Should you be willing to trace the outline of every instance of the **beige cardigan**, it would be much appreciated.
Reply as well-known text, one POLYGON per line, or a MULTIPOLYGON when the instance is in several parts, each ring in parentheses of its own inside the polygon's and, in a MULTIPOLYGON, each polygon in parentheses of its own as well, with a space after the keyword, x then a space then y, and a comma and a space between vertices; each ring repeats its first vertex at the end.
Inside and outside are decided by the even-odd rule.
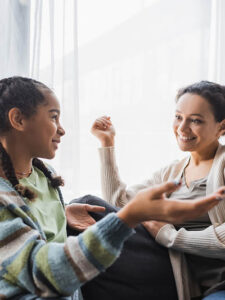
MULTIPOLYGON (((177 288, 179 300, 189 300, 194 296, 198 296, 200 293, 199 288, 196 282, 192 282, 183 252, 190 253, 213 258, 219 258, 225 260, 225 200, 222 200, 218 205, 209 211, 209 216, 213 225, 202 231, 187 231, 183 228, 178 231, 172 225, 168 224, 161 228, 155 240, 169 249, 170 248, 169 252, 177 288)), ((125 184, 121 181, 116 163, 114 147, 107 147, 105 148, 100 148, 101 173, 101 177, 103 198, 110 203, 122 207, 140 190, 147 187, 167 181, 176 180, 180 179, 184 169, 189 161, 189 157, 182 160, 174 162, 170 165, 153 174, 152 178, 141 183, 127 188, 125 184)), ((207 196, 225 184, 225 145, 219 145, 208 178, 206 192, 207 196)))

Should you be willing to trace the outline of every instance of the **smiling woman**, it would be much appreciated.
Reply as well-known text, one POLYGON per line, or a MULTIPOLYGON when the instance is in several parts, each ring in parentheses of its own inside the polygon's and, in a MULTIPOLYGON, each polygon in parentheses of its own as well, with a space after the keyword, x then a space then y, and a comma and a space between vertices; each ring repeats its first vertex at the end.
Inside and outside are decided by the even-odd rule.
MULTIPOLYGON (((115 158, 114 142, 115 138, 115 130, 109 117, 105 116, 96 120, 92 127, 92 132, 100 141, 103 148, 100 148, 102 191, 103 196, 110 204, 122 207, 128 203, 140 190, 170 180, 176 180, 181 182, 180 188, 167 196, 171 198, 193 201, 195 199, 209 194, 225 184, 225 146, 219 143, 219 139, 225 132, 225 86, 206 81, 202 81, 181 89, 178 93, 176 99, 176 109, 173 127, 178 146, 183 152, 189 152, 188 156, 180 161, 176 161, 154 173, 152 177, 141 183, 128 187, 121 180, 115 158)), ((168 224, 153 221, 144 223, 145 227, 158 243, 169 249, 169 255, 172 265, 179 299, 189 299, 197 296, 200 300, 204 295, 213 294, 218 290, 224 289, 225 263, 224 264, 225 246, 225 199, 220 204, 201 217, 175 226, 168 224)), ((122 282, 125 277, 120 266, 124 265, 124 260, 128 266, 135 260, 129 256, 130 250, 128 245, 126 257, 122 254, 117 263, 117 268, 101 276, 96 284, 86 288, 90 295, 91 289, 101 286, 101 281, 110 279, 116 282, 122 282)), ((167 254, 163 254, 158 251, 158 263, 153 271, 155 278, 167 268, 162 262, 167 254)), ((163 288, 168 289, 166 282, 157 290, 154 285, 154 293, 160 292, 163 288)), ((131 274, 127 270, 127 281, 131 282, 131 274)), ((135 261, 139 260, 140 253, 136 253, 135 261)), ((132 247, 140 248, 140 241, 132 247)), ((111 292, 109 287, 107 293, 111 292)))

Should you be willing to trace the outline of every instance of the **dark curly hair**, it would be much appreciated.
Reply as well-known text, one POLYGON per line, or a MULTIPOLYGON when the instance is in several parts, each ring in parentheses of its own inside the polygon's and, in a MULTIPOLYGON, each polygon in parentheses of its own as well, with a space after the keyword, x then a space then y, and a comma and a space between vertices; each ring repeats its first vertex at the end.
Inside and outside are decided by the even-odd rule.
POLYGON ((178 102, 181 96, 187 93, 194 94, 198 95, 205 99, 210 105, 212 109, 213 114, 215 118, 216 122, 220 122, 224 120, 225 118, 225 86, 215 83, 207 81, 201 81, 196 83, 195 83, 183 88, 178 91, 176 98, 176 102, 178 102))
MULTIPOLYGON (((8 116, 9 110, 16 106, 26 118, 36 113, 38 106, 46 103, 45 93, 52 93, 51 89, 42 83, 33 79, 22 77, 17 76, 13 77, 7 78, 0 80, 0 134, 4 134, 11 129, 11 127, 8 116)), ((0 160, 3 171, 6 177, 21 196, 25 197, 31 200, 35 199, 36 195, 28 188, 24 187, 20 184, 18 179, 15 173, 13 165, 10 157, 0 142, 0 160)), ((35 157, 32 162, 35 167, 39 168, 50 181, 51 185, 56 188, 65 183, 62 178, 58 176, 53 176, 51 171, 47 168, 41 160, 35 157)))

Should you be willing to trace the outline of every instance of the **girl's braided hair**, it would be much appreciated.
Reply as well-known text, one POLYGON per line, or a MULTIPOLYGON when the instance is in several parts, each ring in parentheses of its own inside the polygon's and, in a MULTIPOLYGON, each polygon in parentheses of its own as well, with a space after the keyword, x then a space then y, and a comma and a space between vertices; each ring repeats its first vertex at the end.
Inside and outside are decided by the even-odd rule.
MULTIPOLYGON (((13 107, 17 107, 25 117, 29 118, 30 116, 35 114, 38 106, 46 102, 45 95, 46 92, 51 93, 53 92, 44 84, 33 79, 22 77, 16 76, 14 77, 7 78, 0 80, 0 135, 10 130, 11 126, 8 117, 9 112, 13 107)), ((9 155, 0 142, 0 162, 4 173, 6 177, 21 196, 28 198, 29 200, 33 200, 36 196, 33 191, 26 187, 22 186, 16 176, 12 162, 9 155)), ((49 179, 51 184, 54 189, 65 183, 62 178, 58 176, 54 177, 51 172, 40 159, 34 157, 32 164, 43 172, 45 176, 49 179)))

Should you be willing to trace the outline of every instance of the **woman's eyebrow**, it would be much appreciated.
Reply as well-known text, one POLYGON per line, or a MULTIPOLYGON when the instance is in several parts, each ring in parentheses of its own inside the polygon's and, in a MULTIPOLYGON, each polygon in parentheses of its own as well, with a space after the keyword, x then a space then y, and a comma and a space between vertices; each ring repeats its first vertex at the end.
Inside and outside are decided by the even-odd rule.
MULTIPOLYGON (((202 118, 204 118, 204 116, 200 114, 194 113, 189 115, 192 116, 198 116, 202 118)), ((175 111, 182 114, 182 112, 178 110, 175 111)))
POLYGON ((191 114, 192 116, 195 115, 193 116, 198 116, 202 118, 203 118, 205 117, 200 114, 191 114))

